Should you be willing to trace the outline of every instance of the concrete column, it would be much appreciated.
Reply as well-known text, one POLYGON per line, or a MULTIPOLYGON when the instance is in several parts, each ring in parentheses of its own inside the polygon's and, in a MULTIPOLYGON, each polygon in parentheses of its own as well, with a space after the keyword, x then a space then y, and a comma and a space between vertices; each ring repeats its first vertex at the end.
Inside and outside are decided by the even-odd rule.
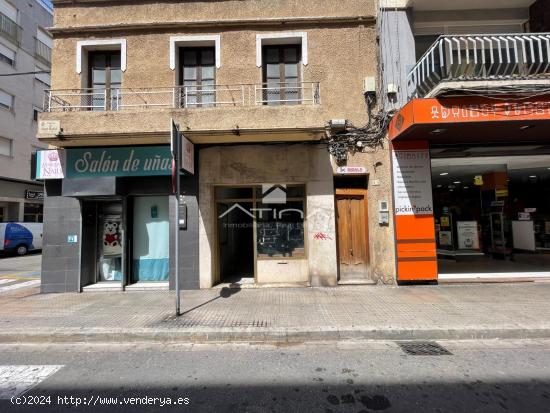
POLYGON ((24 222, 24 211, 25 203, 24 201, 18 203, 18 221, 22 222, 23 220, 24 222))

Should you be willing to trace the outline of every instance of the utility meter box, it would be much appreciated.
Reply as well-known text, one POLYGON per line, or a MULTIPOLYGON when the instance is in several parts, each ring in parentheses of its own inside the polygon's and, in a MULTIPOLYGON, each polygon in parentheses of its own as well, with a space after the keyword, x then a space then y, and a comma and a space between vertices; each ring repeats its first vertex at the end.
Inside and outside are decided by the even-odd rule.
POLYGON ((389 225, 389 205, 388 201, 382 200, 384 201, 379 201, 379 224, 382 225, 389 225))

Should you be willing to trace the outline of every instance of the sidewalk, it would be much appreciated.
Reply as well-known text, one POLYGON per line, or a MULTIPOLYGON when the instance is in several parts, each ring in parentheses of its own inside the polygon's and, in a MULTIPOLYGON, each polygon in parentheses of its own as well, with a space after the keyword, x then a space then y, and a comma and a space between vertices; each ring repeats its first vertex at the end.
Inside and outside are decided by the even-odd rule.
POLYGON ((331 288, 285 288, 187 291, 182 293, 182 317, 174 317, 174 292, 152 292, 39 294, 36 288, 0 295, 0 342, 82 342, 173 341, 198 343, 207 342, 296 342, 322 340, 367 339, 392 340, 421 339, 520 338, 550 338, 550 283, 524 283, 520 284, 487 284, 402 287, 354 286, 331 288))

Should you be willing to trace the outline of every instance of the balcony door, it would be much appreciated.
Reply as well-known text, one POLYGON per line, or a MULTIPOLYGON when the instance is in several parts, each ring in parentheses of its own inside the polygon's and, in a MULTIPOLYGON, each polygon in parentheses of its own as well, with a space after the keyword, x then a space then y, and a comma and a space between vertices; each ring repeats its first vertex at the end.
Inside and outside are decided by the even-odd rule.
POLYGON ((195 47, 193 48, 183 48, 180 50, 181 62, 181 77, 183 85, 182 94, 181 98, 183 107, 196 107, 213 106, 215 103, 215 47, 195 47))
POLYGON ((117 91, 121 86, 121 58, 120 51, 99 51, 95 52, 91 52, 89 56, 89 83, 90 91, 88 96, 83 96, 90 101, 84 103, 85 106, 90 106, 92 110, 106 110, 117 107, 117 91))
POLYGON ((301 104, 300 76, 301 56, 301 45, 280 45, 274 46, 270 45, 263 48, 263 93, 262 100, 265 105, 278 105, 301 104))

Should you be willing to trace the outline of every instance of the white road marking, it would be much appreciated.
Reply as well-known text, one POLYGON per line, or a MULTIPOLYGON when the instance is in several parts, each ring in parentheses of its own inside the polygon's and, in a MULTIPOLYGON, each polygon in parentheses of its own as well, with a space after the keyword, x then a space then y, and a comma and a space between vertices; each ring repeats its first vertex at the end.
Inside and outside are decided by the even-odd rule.
POLYGON ((5 284, 12 282, 18 281, 14 279, 0 279, 0 285, 5 284))
POLYGON ((18 289, 23 288, 35 286, 40 284, 40 280, 31 280, 33 281, 28 281, 11 285, 3 287, 0 287, 0 293, 4 292, 18 289))
POLYGON ((62 368, 64 365, 14 365, 10 366, 0 366, 0 399, 8 399, 19 396, 26 392, 62 368))

